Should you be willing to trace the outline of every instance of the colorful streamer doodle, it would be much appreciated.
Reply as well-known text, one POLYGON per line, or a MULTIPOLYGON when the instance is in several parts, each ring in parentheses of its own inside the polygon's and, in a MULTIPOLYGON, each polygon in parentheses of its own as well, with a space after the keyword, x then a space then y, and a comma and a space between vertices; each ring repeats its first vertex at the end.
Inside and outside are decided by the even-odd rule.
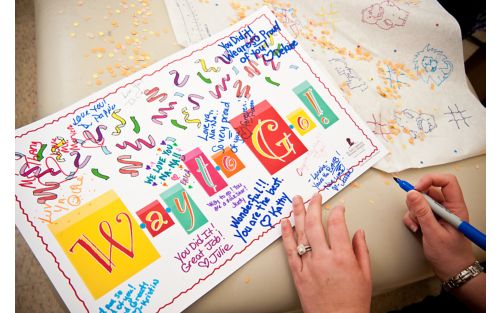
POLYGON ((56 190, 61 186, 58 182, 45 182, 45 187, 33 190, 33 196, 38 197, 37 202, 37 203, 41 204, 45 204, 47 202, 45 201, 53 200, 57 199, 58 195, 55 193, 49 191, 56 190))
POLYGON ((91 158, 91 156, 89 155, 87 155, 82 163, 80 163, 81 155, 79 151, 71 151, 70 154, 71 156, 76 155, 76 156, 73 163, 76 169, 81 169, 87 165, 91 158))
POLYGON ((205 77, 199 72, 197 72, 197 76, 204 82, 208 84, 211 84, 212 83, 211 79, 205 77))
POLYGON ((299 67, 297 65, 293 64, 292 64, 288 67, 296 70, 298 70, 299 67))
POLYGON ((126 174, 131 176, 132 177, 136 177, 140 174, 139 173, 137 169, 139 169, 143 167, 143 163, 138 161, 133 161, 129 159, 131 159, 131 155, 122 155, 117 157, 118 162, 123 164, 127 164, 127 166, 124 166, 119 169, 120 174, 126 174))
POLYGON ((106 175, 100 173, 98 169, 96 168, 92 168, 91 170, 92 174, 99 178, 106 180, 108 180, 110 177, 106 175))
POLYGON ((216 64, 218 60, 219 60, 224 63, 227 64, 231 64, 233 60, 234 59, 230 58, 226 55, 227 60, 225 59, 221 56, 216 56, 215 59, 216 64))
POLYGON ((189 116, 190 116, 188 111, 186 107, 183 107, 181 111, 184 116, 184 121, 187 123, 192 123, 197 124, 197 127, 200 128, 202 124, 200 119, 190 119, 189 116))
POLYGON ((249 62, 250 66, 244 66, 244 70, 247 72, 249 77, 251 78, 255 76, 259 76, 261 73, 259 69, 257 68, 258 64, 258 63, 253 60, 249 60, 249 62))
POLYGON ((274 81, 268 76, 266 76, 265 79, 267 82, 278 87, 279 85, 280 87, 280 83, 274 81))
POLYGON ((199 59, 194 62, 196 63, 200 63, 204 72, 218 72, 220 71, 220 67, 214 68, 216 67, 211 67, 207 68, 206 63, 204 59, 199 59))
POLYGON ((159 100, 159 102, 162 102, 166 100, 168 96, 167 93, 162 93, 158 94, 160 90, 158 87, 153 87, 155 88, 145 90, 144 93, 147 97, 148 96, 146 99, 148 103, 155 102, 153 101, 159 100))
POLYGON ((40 161, 44 158, 43 153, 47 146, 47 144, 42 144, 41 148, 39 150, 36 155, 37 160, 40 161))
POLYGON ((136 119, 135 116, 130 116, 130 118, 132 122, 134 125, 133 131, 137 134, 139 133, 141 129, 140 125, 136 119))
POLYGON ((180 75, 178 71, 176 70, 172 70, 168 72, 171 75, 175 75, 174 80, 174 84, 178 87, 183 87, 188 81, 190 77, 190 75, 185 75, 182 81, 179 84, 179 79, 180 75))
POLYGON ((126 124, 126 120, 117 114, 122 110, 120 109, 116 109, 111 115, 112 117, 120 122, 120 124, 116 125, 115 128, 115 132, 112 132, 113 137, 114 136, 118 136, 121 132, 121 128, 123 128, 126 124))
POLYGON ((188 101, 196 106, 191 109, 196 110, 198 110, 200 107, 200 103, 195 100, 192 99, 194 98, 202 100, 205 97, 197 94, 190 94, 188 97, 188 101))
POLYGON ((236 95, 239 99, 240 98, 244 95, 246 99, 250 98, 250 88, 252 88, 248 85, 245 85, 242 89, 242 81, 240 80, 236 80, 233 86, 233 88, 237 88, 236 95))
POLYGON ((228 74, 226 74, 226 76, 222 78, 222 82, 221 84, 217 84, 215 88, 215 92, 211 91, 208 92, 216 99, 220 99, 222 97, 221 88, 222 90, 222 91, 226 91, 227 89, 226 81, 230 81, 230 75, 228 74))
POLYGON ((183 93, 179 92, 175 92, 174 95, 175 96, 183 97, 185 95, 183 93))
POLYGON ((173 126, 180 128, 184 130, 188 129, 187 128, 186 126, 179 124, 177 120, 176 119, 172 119, 171 122, 173 126))
POLYGON ((237 74, 238 76, 239 70, 235 67, 237 66, 233 66, 232 68, 236 76, 237 74))
POLYGON ((151 149, 152 148, 156 145, 154 138, 150 135, 148 135, 148 138, 149 142, 141 138, 136 139, 135 144, 135 145, 132 143, 128 141, 124 141, 123 144, 118 144, 117 142, 116 146, 120 149, 124 150, 127 146, 137 151, 138 151, 142 150, 143 146, 142 145, 146 146, 146 147, 151 149))
POLYGON ((170 111, 174 109, 174 105, 178 103, 175 101, 169 103, 169 107, 167 108, 160 108, 159 107, 158 112, 162 114, 152 116, 151 119, 154 123, 161 125, 163 125, 162 121, 158 120, 161 119, 163 119, 168 117, 168 113, 165 111, 170 111))

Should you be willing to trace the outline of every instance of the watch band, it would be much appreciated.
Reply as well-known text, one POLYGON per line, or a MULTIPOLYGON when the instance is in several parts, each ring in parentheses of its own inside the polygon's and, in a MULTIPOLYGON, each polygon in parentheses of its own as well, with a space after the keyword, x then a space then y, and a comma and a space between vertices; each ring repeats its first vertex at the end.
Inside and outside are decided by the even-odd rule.
POLYGON ((448 292, 452 290, 461 286, 471 279, 475 277, 485 270, 477 260, 473 264, 463 270, 451 278, 447 281, 443 282, 442 285, 443 289, 448 292))

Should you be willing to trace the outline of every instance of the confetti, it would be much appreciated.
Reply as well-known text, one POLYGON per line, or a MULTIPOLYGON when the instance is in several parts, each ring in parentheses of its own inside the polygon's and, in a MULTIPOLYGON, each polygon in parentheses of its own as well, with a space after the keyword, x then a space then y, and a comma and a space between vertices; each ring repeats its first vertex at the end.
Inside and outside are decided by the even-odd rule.
POLYGON ((246 279, 244 280, 245 284, 247 284, 251 283, 252 279, 252 278, 248 276, 244 278, 246 279))
POLYGON ((375 204, 375 201, 373 200, 369 200, 369 203, 373 205, 375 204))
POLYGON ((173 95, 176 96, 183 97, 184 95, 184 94, 180 92, 177 92, 173 95))
POLYGON ((289 68, 296 69, 296 71, 299 67, 296 65, 293 64, 289 66, 289 68))
POLYGON ((232 68, 235 73, 235 75, 238 75, 239 71, 236 67, 237 66, 233 66, 233 68, 232 68))

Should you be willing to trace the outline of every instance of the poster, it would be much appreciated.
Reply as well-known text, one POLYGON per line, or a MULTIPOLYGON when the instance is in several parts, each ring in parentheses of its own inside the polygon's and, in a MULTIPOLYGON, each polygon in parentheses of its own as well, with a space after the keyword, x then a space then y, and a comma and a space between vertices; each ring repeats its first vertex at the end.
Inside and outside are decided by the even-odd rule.
POLYGON ((306 198, 319 190, 328 199, 355 179, 385 155, 386 151, 367 126, 349 106, 328 75, 312 61, 268 9, 262 9, 229 29, 177 53, 50 116, 16 131, 16 223, 71 312, 180 312, 261 251, 280 236, 279 220, 291 217, 291 198, 300 193, 306 198))

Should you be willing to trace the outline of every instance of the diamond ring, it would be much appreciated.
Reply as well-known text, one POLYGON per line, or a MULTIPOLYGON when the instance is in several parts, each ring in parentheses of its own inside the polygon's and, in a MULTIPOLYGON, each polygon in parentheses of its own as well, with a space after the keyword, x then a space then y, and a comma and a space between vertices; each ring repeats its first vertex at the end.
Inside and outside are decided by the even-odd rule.
POLYGON ((297 247, 297 252, 299 256, 302 256, 308 252, 313 250, 312 249, 311 246, 302 244, 299 244, 297 247))

